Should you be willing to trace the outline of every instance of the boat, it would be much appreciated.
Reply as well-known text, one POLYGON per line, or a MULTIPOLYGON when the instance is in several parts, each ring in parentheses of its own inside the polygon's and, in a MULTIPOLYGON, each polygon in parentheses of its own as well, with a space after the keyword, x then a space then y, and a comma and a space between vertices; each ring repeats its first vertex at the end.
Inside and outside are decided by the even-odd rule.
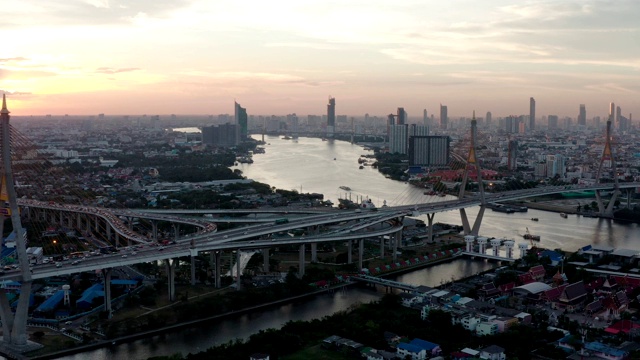
POLYGON ((360 169, 364 169, 364 166, 360 165, 359 168, 360 169))
POLYGON ((539 221, 539 219, 537 218, 531 218, 532 221, 539 221))
POLYGON ((560 212, 560 216, 564 218, 567 218, 567 214, 562 212, 561 214, 560 212))
POLYGON ((284 140, 288 140, 292 139, 290 136, 286 135, 285 136, 281 138, 284 140))
POLYGON ((530 233, 528 227, 526 228, 526 232, 523 236, 524 239, 536 241, 540 241, 540 236, 538 235, 534 235, 530 233))
POLYGON ((433 196, 437 194, 435 191, 431 190, 432 191, 425 191, 424 194, 425 195, 433 196))
POLYGON ((514 213, 514 209, 508 206, 505 206, 501 204, 490 204, 487 206, 493 210, 493 211, 507 213, 514 213))
POLYGON ((351 191, 351 188, 347 186, 339 186, 340 189, 347 191, 351 191))

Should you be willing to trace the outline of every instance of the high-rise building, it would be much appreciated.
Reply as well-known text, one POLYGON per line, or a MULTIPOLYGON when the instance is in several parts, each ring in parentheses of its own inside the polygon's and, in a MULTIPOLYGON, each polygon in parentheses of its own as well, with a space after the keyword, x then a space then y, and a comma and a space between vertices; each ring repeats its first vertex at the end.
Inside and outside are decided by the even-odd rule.
POLYGON ((403 107, 398 107, 397 110, 397 115, 396 124, 401 125, 407 124, 407 115, 403 107))
POLYGON ((409 148, 408 153, 410 166, 427 166, 436 167, 449 165, 450 150, 449 152, 450 138, 447 136, 412 136, 409 140, 409 148))
POLYGON ((557 154, 555 155, 547 155, 546 168, 547 166, 547 177, 553 178, 553 177, 557 176, 562 179, 565 177, 566 171, 565 156, 557 154))
POLYGON ((534 98, 532 97, 530 97, 530 104, 529 123, 529 128, 530 130, 534 130, 535 128, 535 109, 536 103, 534 98))
POLYGON ((517 150, 518 144, 516 140, 509 140, 508 145, 508 161, 507 166, 510 171, 514 171, 517 170, 517 150))
POLYGON ((234 122, 236 126, 236 132, 237 130, 236 139, 236 145, 247 140, 248 132, 248 118, 246 108, 241 107, 238 103, 234 101, 234 122))
POLYGON ((548 118, 548 129, 557 129, 558 127, 558 116, 556 115, 549 115, 548 118))
POLYGON ((210 126, 202 128, 202 140, 203 144, 212 146, 221 147, 229 147, 239 145, 235 142, 236 138, 236 134, 238 133, 237 125, 227 123, 216 126, 210 126))
POLYGON ((441 129, 447 129, 448 125, 448 110, 446 105, 444 105, 440 104, 440 125, 441 129))
POLYGON ((586 109, 585 104, 580 104, 579 110, 578 121, 578 125, 581 126, 586 126, 586 109))
POLYGON ((616 108, 615 123, 612 125, 616 126, 616 123, 619 130, 622 131, 624 130, 624 126, 621 114, 621 108, 622 107, 618 106, 616 108))
POLYGON ((404 124, 401 125, 391 125, 389 128, 389 152, 392 153, 407 154, 408 125, 404 124))
POLYGON ((328 135, 333 136, 333 135, 335 131, 336 117, 335 112, 335 98, 331 97, 329 97, 329 101, 327 107, 327 129, 326 131, 328 135))
POLYGON ((615 126, 615 106, 614 102, 611 102, 610 105, 609 113, 609 117, 608 121, 611 121, 615 126))
POLYGON ((492 118, 492 114, 491 112, 487 112, 486 115, 486 126, 490 126, 491 124, 492 118))
POLYGON ((423 109, 423 124, 424 126, 428 126, 430 125, 428 116, 427 111, 427 109, 423 109))

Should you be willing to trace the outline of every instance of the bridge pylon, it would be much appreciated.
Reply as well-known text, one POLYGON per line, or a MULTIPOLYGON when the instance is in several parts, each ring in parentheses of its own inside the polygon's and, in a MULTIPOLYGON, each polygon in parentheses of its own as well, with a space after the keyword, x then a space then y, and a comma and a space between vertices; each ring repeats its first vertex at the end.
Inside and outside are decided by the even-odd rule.
POLYGON ((614 189, 610 201, 606 207, 603 201, 600 190, 596 190, 596 201, 598 205, 599 215, 602 217, 613 218, 613 208, 616 200, 620 193, 619 184, 616 169, 616 165, 614 153, 611 141, 611 128, 613 113, 610 113, 607 123, 605 144, 603 150, 599 163, 598 170, 596 174, 596 184, 601 184, 602 171, 605 161, 609 161, 611 166, 614 183, 614 189))
POLYGON ((469 151, 466 162, 462 181, 460 185, 460 189, 458 197, 460 199, 464 198, 469 175, 470 171, 475 171, 481 202, 480 209, 472 227, 470 225, 465 209, 461 207, 460 212, 464 234, 467 235, 478 235, 486 205, 483 182, 480 164, 477 158, 477 148, 476 144, 477 138, 477 121, 475 118, 475 112, 474 110, 471 125, 471 137, 469 151))
MULTIPOLYGON (((21 286, 20 295, 15 313, 12 312, 6 297, 5 289, 0 289, 0 315, 2 319, 3 336, 2 341, 2 347, 11 351, 24 352, 40 346, 28 341, 26 329, 31 288, 32 283, 28 257, 26 251, 26 235, 21 223, 20 214, 18 209, 17 198, 12 170, 11 155, 11 130, 9 122, 10 117, 6 104, 6 95, 3 93, 2 106, 0 112, 1 150, 3 172, 0 187, 0 200, 8 203, 11 221, 16 237, 16 251, 19 263, 21 286)), ((4 222, 4 216, 0 219, 4 222)))

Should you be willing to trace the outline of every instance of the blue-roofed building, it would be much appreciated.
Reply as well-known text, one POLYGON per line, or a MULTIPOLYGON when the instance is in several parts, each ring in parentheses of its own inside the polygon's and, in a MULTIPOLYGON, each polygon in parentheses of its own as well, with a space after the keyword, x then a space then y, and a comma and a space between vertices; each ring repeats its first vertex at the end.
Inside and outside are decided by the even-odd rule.
POLYGON ((409 357, 414 360, 424 360, 426 357, 426 350, 418 346, 407 343, 401 342, 396 346, 396 353, 398 357, 403 359, 409 357))
POLYGON ((37 316, 45 315, 50 312, 54 310, 60 303, 64 298, 64 290, 59 290, 39 305, 34 311, 34 315, 37 316))
POLYGON ((439 345, 422 339, 417 338, 412 340, 408 343, 402 342, 397 345, 396 349, 396 353, 400 358, 404 358, 407 356, 414 360, 420 360, 429 359, 440 354, 442 351, 439 345))
POLYGON ((91 309, 93 306, 93 301, 95 298, 104 296, 104 289, 103 284, 95 284, 84 291, 82 295, 76 302, 76 309, 91 309))
POLYGON ((7 290, 19 290, 21 287, 21 283, 16 281, 8 280, 3 280, 1 281, 0 282, 0 288, 7 290))
POLYGON ((623 360, 630 354, 623 350, 612 347, 599 342, 590 342, 584 344, 584 348, 593 353, 593 355, 610 360, 623 360))
POLYGON ((545 250, 538 254, 538 256, 540 259, 545 257, 549 258, 551 262, 550 266, 556 266, 560 263, 561 263, 563 259, 563 255, 555 251, 549 250, 545 250))
MULTIPOLYGON (((30 294, 29 303, 29 308, 32 308, 35 304, 35 298, 34 294, 30 294)), ((17 300, 12 303, 11 302, 11 307, 14 308, 16 308, 18 304, 19 298, 17 300)))
POLYGON ((417 346, 425 350, 428 357, 435 356, 439 355, 442 351, 439 345, 428 341, 417 338, 411 341, 410 344, 417 346))

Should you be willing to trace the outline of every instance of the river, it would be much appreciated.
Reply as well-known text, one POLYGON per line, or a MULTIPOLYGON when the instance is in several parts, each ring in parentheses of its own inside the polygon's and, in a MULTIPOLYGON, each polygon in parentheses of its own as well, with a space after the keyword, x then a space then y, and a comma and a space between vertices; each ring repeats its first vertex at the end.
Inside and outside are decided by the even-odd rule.
MULTIPOLYGON (((337 198, 348 196, 339 186, 350 186, 353 201, 356 196, 371 198, 378 207, 386 200, 388 205, 400 205, 449 199, 425 196, 422 190, 405 183, 388 179, 370 167, 359 170, 357 160, 363 154, 372 154, 359 146, 339 141, 324 141, 314 138, 301 138, 293 140, 286 140, 275 137, 267 137, 266 154, 254 154, 254 163, 235 166, 247 177, 283 189, 325 194, 325 198, 337 202, 337 198)), ((194 352, 238 338, 246 339, 253 333, 269 328, 278 328, 287 321, 320 318, 348 308, 354 304, 373 301, 380 298, 381 294, 369 290, 353 288, 343 292, 321 295, 312 299, 277 307, 187 329, 175 331, 163 335, 65 357, 62 359, 144 359, 155 356, 194 352)), ((640 242, 636 241, 640 232, 637 224, 621 224, 606 220, 569 215, 565 220, 556 213, 534 210, 523 213, 506 214, 487 210, 484 216, 480 232, 482 236, 514 239, 520 243, 527 226, 532 234, 541 235, 540 246, 572 250, 593 243, 640 250, 640 242), (537 216, 538 222, 530 221, 537 216)), ((495 265, 481 261, 457 260, 397 276, 395 280, 416 285, 436 286, 444 282, 475 274, 495 265)), ((455 224, 461 224, 458 211, 437 213, 434 221, 455 224)), ((478 207, 466 210, 472 220, 478 212, 478 207)), ((426 221, 426 215, 418 217, 426 221)))

